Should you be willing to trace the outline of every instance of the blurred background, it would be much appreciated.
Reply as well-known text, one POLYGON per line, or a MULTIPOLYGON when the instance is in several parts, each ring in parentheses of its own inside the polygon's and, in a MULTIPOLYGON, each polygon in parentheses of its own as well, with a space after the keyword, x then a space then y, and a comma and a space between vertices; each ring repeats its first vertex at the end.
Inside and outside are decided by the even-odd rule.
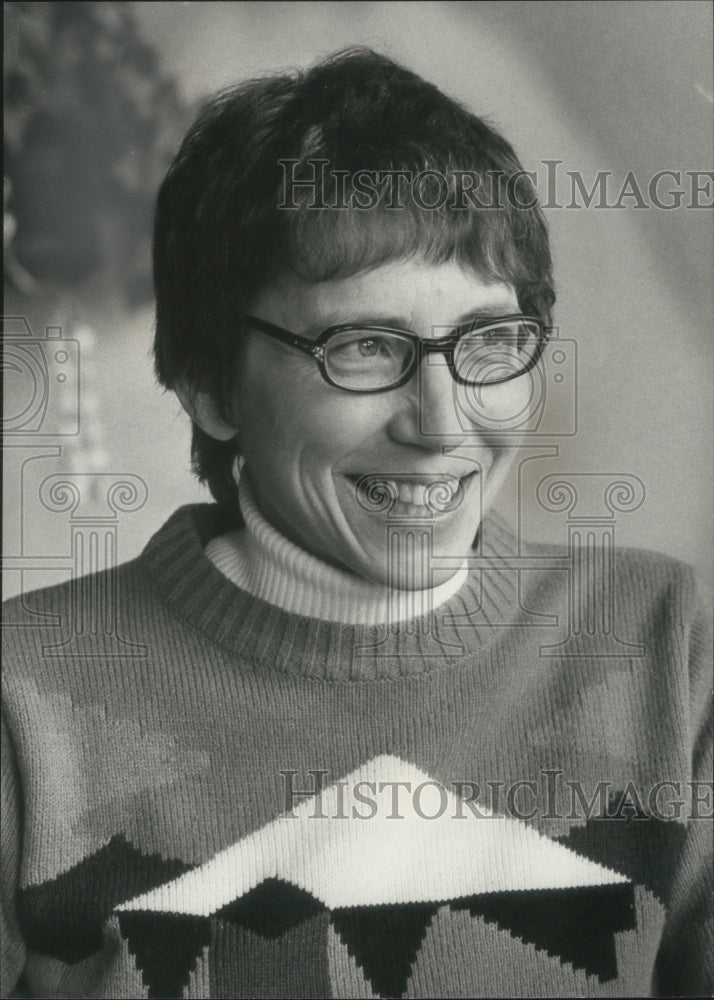
POLYGON ((189 472, 189 424, 176 400, 155 387, 150 354, 153 324, 150 261, 151 217, 157 187, 201 100, 219 87, 246 76, 308 63, 348 44, 366 44, 402 62, 496 124, 514 144, 525 167, 536 172, 552 235, 558 291, 555 320, 564 343, 563 379, 550 378, 548 404, 559 419, 544 423, 521 469, 520 504, 516 471, 504 494, 503 507, 531 538, 567 541, 564 515, 546 511, 535 499, 536 484, 545 474, 626 473, 644 483, 644 503, 617 518, 617 542, 660 550, 694 564, 707 585, 712 579, 711 476, 712 272, 711 181, 685 174, 712 170, 712 4, 705 0, 518 2, 5 3, 5 354, 4 548, 8 561, 5 596, 66 578, 72 573, 70 520, 84 517, 86 497, 70 511, 46 491, 47 478, 60 474, 107 483, 130 476, 137 497, 120 512, 97 493, 88 517, 118 519, 118 559, 132 558, 177 505, 210 499, 189 472), (571 171, 590 189, 601 171, 608 172, 605 204, 572 195, 571 171), (665 208, 653 203, 647 188, 658 171, 671 171, 657 189, 665 208), (630 175, 645 197, 635 194, 619 197, 630 175), (667 192, 682 189, 681 205, 667 192))

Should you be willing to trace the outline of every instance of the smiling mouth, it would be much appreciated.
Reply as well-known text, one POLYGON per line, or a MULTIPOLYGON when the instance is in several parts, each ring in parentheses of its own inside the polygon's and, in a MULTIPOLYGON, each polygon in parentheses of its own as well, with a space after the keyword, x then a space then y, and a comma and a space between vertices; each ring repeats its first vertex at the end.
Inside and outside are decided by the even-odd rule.
POLYGON ((465 491, 480 473, 475 471, 463 477, 447 474, 430 475, 418 474, 396 473, 367 474, 360 476, 347 475, 347 479, 354 484, 357 501, 363 509, 373 513, 388 513, 394 515, 421 517, 445 515, 457 509, 463 501, 465 491))

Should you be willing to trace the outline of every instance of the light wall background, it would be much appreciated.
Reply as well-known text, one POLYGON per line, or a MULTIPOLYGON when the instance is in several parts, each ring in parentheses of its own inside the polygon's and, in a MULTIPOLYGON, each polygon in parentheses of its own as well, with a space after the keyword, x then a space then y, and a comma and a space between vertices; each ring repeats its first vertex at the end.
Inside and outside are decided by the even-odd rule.
MULTIPOLYGON (((136 3, 127 5, 187 100, 194 101, 239 78, 288 66, 303 66, 343 45, 365 44, 399 60, 494 122, 514 144, 525 166, 544 176, 543 160, 563 160, 562 170, 580 171, 589 187, 599 170, 612 171, 615 196, 630 169, 644 188, 658 170, 712 170, 712 5, 708 2, 571 2, 375 3, 136 3)), ((662 551, 695 564, 707 586, 712 577, 711 488, 712 274, 714 270, 711 210, 634 208, 630 199, 625 209, 549 209, 558 291, 556 318, 561 336, 577 342, 579 426, 575 435, 558 439, 558 456, 537 462, 537 477, 554 472, 630 473, 642 479, 647 495, 640 509, 617 517, 618 542, 662 551)), ((189 425, 177 402, 154 386, 149 355, 153 321, 150 307, 131 313, 108 297, 88 303, 86 312, 92 332, 82 401, 88 429, 94 420, 101 469, 140 475, 148 486, 147 501, 139 511, 121 516, 119 558, 131 558, 179 504, 210 499, 188 471, 189 425)), ((5 462, 6 550, 16 551, 21 527, 33 552, 50 553, 65 544, 66 524, 21 496, 17 462, 5 462)), ((545 513, 532 499, 525 501, 524 527, 530 537, 566 541, 564 517, 545 513)), ((67 572, 50 569, 7 574, 6 594, 56 581, 67 572)), ((56 307, 34 306, 34 325, 54 323, 56 307)), ((514 481, 504 495, 504 506, 514 512, 514 481)))

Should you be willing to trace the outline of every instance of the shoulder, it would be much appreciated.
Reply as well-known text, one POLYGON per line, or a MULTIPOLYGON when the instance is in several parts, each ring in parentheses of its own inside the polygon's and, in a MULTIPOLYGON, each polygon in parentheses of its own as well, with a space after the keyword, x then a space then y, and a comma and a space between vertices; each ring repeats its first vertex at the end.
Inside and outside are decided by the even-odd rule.
POLYGON ((698 591, 695 569, 687 563, 658 551, 634 547, 613 547, 585 538, 573 540, 572 546, 559 544, 527 542, 524 547, 526 558, 533 557, 539 564, 547 567, 550 557, 552 567, 561 569, 567 574, 580 571, 588 571, 592 580, 603 586, 610 580, 624 588, 631 599, 640 607, 662 601, 670 602, 675 606, 680 617, 692 612, 698 604, 698 591))
POLYGON ((706 644, 712 610, 707 607, 693 567, 680 559, 653 550, 631 547, 614 547, 594 532, 583 532, 580 536, 573 534, 569 545, 526 542, 521 545, 522 565, 528 571, 523 574, 521 588, 537 597, 537 602, 544 610, 560 608, 556 613, 575 615, 580 626, 598 631, 605 620, 615 623, 620 633, 636 643, 646 642, 649 647, 664 641, 679 656, 687 658, 690 641, 706 644))
POLYGON ((118 566, 18 595, 3 603, 3 693, 7 700, 14 692, 38 690, 42 688, 73 687, 80 676, 87 674, 87 666, 91 661, 92 671, 96 676, 100 664, 121 645, 137 641, 137 625, 143 612, 151 614, 151 606, 155 599, 139 558, 118 566))
POLYGON ((5 683, 30 676, 42 682, 53 683, 52 678, 61 672, 65 680, 89 675, 89 663, 94 674, 126 657, 133 658, 150 646, 152 650, 160 649, 168 636, 180 630, 180 615, 170 601, 170 589, 180 584, 200 587, 198 582, 209 566, 204 554, 204 542, 214 532, 222 532, 227 522, 225 513, 215 504, 184 506, 175 512, 150 540, 139 557, 131 561, 61 583, 21 594, 3 603, 3 646, 5 683))
POLYGON ((138 597, 151 590, 154 570, 162 564, 171 565, 181 558, 190 562, 200 557, 207 542, 213 537, 235 528, 240 522, 239 515, 216 504, 196 504, 179 507, 148 541, 142 552, 136 559, 90 574, 71 578, 61 583, 24 592, 3 602, 3 620, 5 625, 11 627, 28 616, 48 619, 45 624, 53 624, 48 620, 77 603, 83 593, 94 592, 98 597, 109 596, 117 588, 126 593, 136 593, 138 597))

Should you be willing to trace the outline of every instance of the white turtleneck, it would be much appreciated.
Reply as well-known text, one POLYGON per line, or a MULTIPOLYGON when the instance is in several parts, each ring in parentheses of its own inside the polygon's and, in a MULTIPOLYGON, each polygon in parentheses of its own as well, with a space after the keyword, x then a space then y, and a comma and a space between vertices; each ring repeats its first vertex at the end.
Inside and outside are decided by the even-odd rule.
POLYGON ((340 623, 375 625, 421 617, 450 599, 461 587, 468 575, 466 563, 447 581, 433 588, 419 591, 394 590, 346 571, 330 566, 296 546, 272 527, 259 511, 249 479, 244 470, 238 481, 240 507, 246 527, 210 540, 205 553, 219 571, 237 586, 254 596, 291 613, 340 623))

